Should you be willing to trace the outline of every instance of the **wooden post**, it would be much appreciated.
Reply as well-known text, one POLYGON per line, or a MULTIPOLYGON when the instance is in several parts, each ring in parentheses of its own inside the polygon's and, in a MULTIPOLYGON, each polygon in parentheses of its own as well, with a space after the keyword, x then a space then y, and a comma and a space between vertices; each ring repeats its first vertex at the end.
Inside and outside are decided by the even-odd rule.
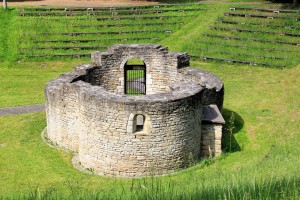
POLYGON ((7 1, 5 0, 3 0, 3 8, 6 9, 7 9, 7 1))

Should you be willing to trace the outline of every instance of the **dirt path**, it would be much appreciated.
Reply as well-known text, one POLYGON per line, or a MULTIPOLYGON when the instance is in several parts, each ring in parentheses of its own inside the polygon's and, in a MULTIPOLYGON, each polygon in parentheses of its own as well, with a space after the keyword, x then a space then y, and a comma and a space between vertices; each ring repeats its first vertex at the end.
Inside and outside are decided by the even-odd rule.
POLYGON ((35 0, 31 1, 21 0, 11 0, 13 1, 8 1, 8 6, 58 6, 79 7, 90 7, 111 6, 117 6, 134 5, 153 4, 157 4, 157 2, 152 2, 144 0, 138 0, 140 1, 134 0, 63 0, 35 0))

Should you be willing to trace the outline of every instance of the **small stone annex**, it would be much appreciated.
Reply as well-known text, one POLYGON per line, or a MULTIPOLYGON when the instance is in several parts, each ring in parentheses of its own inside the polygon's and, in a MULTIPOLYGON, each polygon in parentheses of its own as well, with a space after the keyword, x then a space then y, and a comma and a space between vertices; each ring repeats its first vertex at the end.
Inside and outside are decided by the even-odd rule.
POLYGON ((209 72, 189 67, 189 57, 188 53, 169 52, 167 47, 150 44, 143 45, 115 45, 108 47, 107 52, 93 52, 92 57, 92 63, 79 65, 72 72, 66 73, 48 83, 45 89, 47 122, 46 137, 59 148, 66 149, 78 154, 78 162, 83 168, 88 169, 96 174, 123 177, 137 177, 166 174, 190 166, 191 162, 207 156, 215 156, 221 153, 222 125, 224 121, 220 113, 223 103, 224 89, 222 81, 217 77, 209 72), (131 64, 127 61, 135 58, 140 59, 144 64, 131 64))

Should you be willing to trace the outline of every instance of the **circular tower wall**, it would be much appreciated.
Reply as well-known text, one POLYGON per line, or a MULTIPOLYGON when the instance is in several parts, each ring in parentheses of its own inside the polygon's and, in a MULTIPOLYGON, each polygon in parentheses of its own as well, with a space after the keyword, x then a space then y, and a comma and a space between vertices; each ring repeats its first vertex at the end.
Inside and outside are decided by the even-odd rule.
POLYGON ((93 54, 92 59, 94 63, 77 66, 72 72, 64 74, 48 83, 45 90, 47 121, 47 137, 58 146, 78 153, 79 161, 82 166, 100 175, 108 175, 124 177, 135 177, 165 174, 189 166, 191 161, 199 159, 201 147, 201 130, 202 106, 213 101, 223 94, 223 85, 210 78, 206 79, 209 75, 200 70, 193 70, 188 67, 188 55, 181 53, 169 53, 165 47, 154 45, 115 45, 104 53, 97 52, 93 54), (146 66, 148 86, 147 95, 133 96, 124 94, 124 66, 127 60, 136 57, 143 60, 146 66), (213 98, 203 96, 207 92, 208 86, 213 98), (156 54, 159 59, 150 57, 156 54))

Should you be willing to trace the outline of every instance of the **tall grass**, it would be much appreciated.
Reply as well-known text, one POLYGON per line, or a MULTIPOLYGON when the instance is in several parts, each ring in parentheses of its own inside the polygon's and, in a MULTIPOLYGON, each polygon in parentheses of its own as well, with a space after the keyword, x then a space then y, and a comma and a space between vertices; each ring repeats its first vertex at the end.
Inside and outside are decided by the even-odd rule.
POLYGON ((58 188, 54 187, 50 187, 45 189, 40 189, 39 186, 32 187, 30 192, 25 193, 18 193, 10 196, 4 199, 30 199, 34 200, 59 199, 70 199, 74 200, 93 199, 129 199, 133 200, 148 199, 184 199, 210 199, 214 200, 229 199, 245 199, 266 200, 289 199, 300 199, 300 178, 298 177, 280 179, 275 176, 264 179, 259 178, 254 175, 252 179, 248 180, 244 180, 235 175, 230 175, 225 177, 229 180, 225 183, 216 183, 212 184, 199 180, 197 181, 193 180, 192 183, 184 183, 175 181, 169 182, 164 182, 158 179, 151 177, 144 179, 134 179, 130 181, 130 187, 119 186, 107 191, 100 188, 97 190, 85 190, 81 188, 75 183, 69 182, 66 190, 62 191, 58 188))

